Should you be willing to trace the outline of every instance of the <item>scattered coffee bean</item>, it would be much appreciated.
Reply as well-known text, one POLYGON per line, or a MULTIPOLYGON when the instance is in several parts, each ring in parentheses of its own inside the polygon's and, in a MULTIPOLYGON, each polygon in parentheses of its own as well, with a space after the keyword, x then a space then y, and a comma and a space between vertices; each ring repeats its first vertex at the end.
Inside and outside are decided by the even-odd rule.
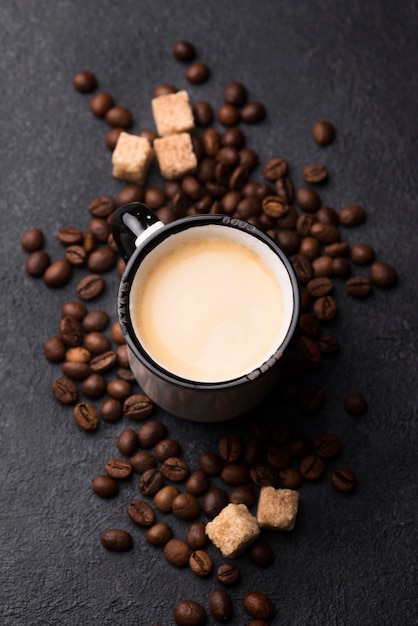
POLYGON ((95 407, 91 404, 87 402, 80 402, 74 407, 73 412, 73 416, 76 423, 82 430, 89 431, 93 431, 97 429, 99 425, 99 416, 95 407))
POLYGON ((351 247, 350 254, 351 260, 357 265, 367 265, 372 263, 375 257, 375 251, 371 246, 367 244, 360 244, 355 244, 351 247))
POLYGON ((87 310, 86 306, 82 303, 77 301, 69 301, 62 304, 61 311, 62 317, 68 316, 72 317, 81 322, 83 321, 87 314, 87 310))
POLYGON ((108 124, 113 127, 120 127, 126 129, 130 128, 133 124, 133 120, 131 112, 126 108, 122 106, 118 105, 119 106, 114 106, 108 109, 105 115, 105 119, 108 124))
POLYGON ((173 485, 167 485, 161 487, 154 495, 153 502, 158 511, 164 513, 168 513, 172 512, 173 502, 175 498, 180 494, 179 490, 173 485))
POLYGON ((221 473, 223 465, 222 460, 218 455, 212 452, 204 452, 199 457, 199 467, 209 476, 217 476, 221 473))
POLYGON ((200 504, 198 499, 193 494, 189 493, 179 493, 174 499, 172 503, 172 511, 178 518, 188 520, 193 520, 197 518, 200 512, 200 504))
POLYGON ((250 509, 255 503, 257 499, 257 495, 254 489, 248 485, 240 485, 232 489, 229 494, 229 502, 236 504, 245 504, 250 509))
POLYGON ((161 547, 165 546, 168 541, 172 538, 173 533, 171 527, 167 523, 163 522, 158 522, 151 526, 146 532, 146 538, 149 543, 157 547, 161 547))
POLYGON ((188 565, 191 552, 190 548, 182 541, 176 538, 172 538, 165 544, 164 549, 164 554, 168 562, 175 566, 180 568, 185 567, 188 565))
POLYGON ((155 456, 158 461, 163 462, 171 457, 179 457, 181 454, 181 449, 180 444, 176 441, 170 438, 166 438, 159 441, 155 444, 154 452, 155 456))
POLYGON ((323 474, 325 470, 325 464, 322 458, 313 454, 303 458, 300 465, 300 470, 303 476, 307 480, 318 480, 323 474))
POLYGON ((138 438, 136 432, 132 428, 128 427, 123 430, 117 437, 116 446, 120 453, 127 456, 132 456, 136 451, 139 445, 138 438))
POLYGON ((180 482, 184 480, 188 477, 189 473, 189 469, 186 463, 183 459, 176 457, 170 457, 164 461, 162 465, 161 470, 165 478, 174 482, 180 482))
POLYGON ((107 498, 111 498, 116 496, 119 491, 119 487, 118 482, 114 479, 107 475, 98 475, 93 479, 92 484, 92 488, 93 492, 101 497, 107 498))
POLYGON ((352 393, 345 397, 344 402, 344 410, 351 415, 357 416, 361 416, 365 414, 367 410, 368 404, 366 398, 360 393, 352 393))
POLYGON ((244 85, 238 82, 229 82, 225 87, 223 93, 223 98, 225 103, 230 104, 234 106, 239 107, 243 106, 247 97, 247 90, 244 85))
POLYGON ((167 430, 165 425, 161 422, 157 420, 149 420, 138 429, 137 434, 140 446, 143 448, 149 448, 153 447, 166 436, 167 430))
POLYGON ((343 226, 350 227, 358 226, 364 222, 366 218, 366 214, 364 208, 358 205, 352 204, 353 205, 348 205, 340 209, 339 214, 339 221, 343 226))
POLYGON ((43 280, 46 285, 51 288, 57 288, 62 287, 68 283, 71 278, 72 274, 72 267, 70 263, 66 259, 62 259, 54 262, 47 267, 43 274, 43 280))
POLYGON ((329 145, 334 139, 335 135, 335 130, 333 125, 329 122, 325 120, 320 120, 315 123, 312 128, 312 136, 314 140, 318 145, 323 146, 329 145))
POLYGON ((152 400, 147 396, 143 394, 134 394, 126 399, 123 406, 123 411, 126 416, 131 419, 138 421, 145 419, 151 414, 154 409, 154 404, 152 400))
POLYGON ((367 276, 361 275, 356 275, 351 277, 346 281, 345 286, 347 293, 356 298, 365 298, 370 294, 372 289, 372 285, 370 280, 367 276))
POLYGON ((196 51, 194 47, 190 42, 183 40, 179 40, 173 44, 172 51, 173 56, 178 60, 184 62, 189 62, 193 61, 196 55, 196 51))
POLYGON ((256 565, 260 567, 269 567, 273 563, 274 559, 274 552, 271 546, 262 538, 258 538, 247 549, 246 553, 250 560, 256 565))
POLYGON ((330 322, 336 317, 338 310, 337 304, 335 299, 332 296, 328 295, 318 298, 315 302, 313 308, 315 316, 322 322, 330 322))
POLYGON ((217 516, 224 507, 228 505, 229 501, 229 497, 227 492, 223 489, 219 487, 213 487, 206 492, 203 497, 201 502, 203 511, 208 518, 212 519, 217 516))
POLYGON ((279 485, 283 488, 294 489, 299 489, 302 485, 304 481, 304 478, 299 468, 293 467, 289 467, 282 470, 280 470, 278 474, 278 481, 279 485))
POLYGON ((185 77, 187 81, 193 84, 201 84, 206 81, 209 77, 209 68, 205 63, 201 62, 195 62, 190 64, 186 71, 185 77))
POLYGON ((97 80, 94 74, 91 71, 85 70, 76 73, 72 78, 72 82, 75 89, 81 93, 88 93, 93 91, 97 86, 97 80))
POLYGON ((199 549, 194 551, 190 554, 189 561, 189 566, 192 572, 198 576, 205 577, 209 575, 212 571, 213 567, 213 563, 212 559, 208 553, 203 550, 199 549))
POLYGON ((128 479, 132 473, 132 468, 131 464, 127 461, 122 459, 109 459, 105 465, 106 474, 115 479, 124 480, 128 479))
POLYGON ((186 542, 192 550, 197 550, 201 549, 207 545, 209 539, 206 534, 205 529, 205 523, 201 521, 196 521, 191 524, 188 529, 186 535, 186 542))
POLYGON ((334 458, 340 454, 342 446, 339 438, 334 435, 330 433, 325 433, 318 435, 313 438, 313 450, 315 454, 319 457, 323 459, 329 459, 334 458))
POLYGON ((304 181, 310 184, 316 184, 324 182, 328 176, 328 170, 324 165, 320 164, 313 164, 307 166, 303 169, 302 176, 304 181))
POLYGON ((138 499, 134 499, 129 503, 127 511, 130 519, 136 524, 144 527, 148 527, 152 526, 155 522, 155 514, 153 510, 149 504, 143 500, 138 499))
POLYGON ((232 562, 228 561, 219 565, 217 572, 217 580, 222 584, 226 586, 230 586, 235 585, 238 581, 240 577, 240 571, 236 564, 232 562))
POLYGON ((251 615, 252 617, 257 618, 268 620, 272 618, 274 614, 274 608, 272 603, 270 599, 264 594, 260 592, 250 592, 246 594, 243 600, 243 604, 245 611, 251 615))
POLYGON ((352 492, 355 488, 356 484, 356 480, 354 474, 349 470, 344 468, 340 468, 332 472, 331 477, 331 481, 333 485, 338 491, 347 492, 352 492))
POLYGON ((104 117, 109 110, 113 105, 113 99, 111 95, 105 92, 101 92, 93 96, 89 104, 90 109, 93 114, 98 117, 104 117))
POLYGON ((260 486, 276 486, 278 479, 277 471, 269 465, 261 462, 254 465, 250 468, 250 473, 251 479, 256 485, 260 486))
POLYGON ((385 262, 377 261, 372 264, 369 272, 370 278, 373 284, 380 288, 386 289, 392 287, 397 281, 397 275, 395 270, 392 266, 385 262))
POLYGON ((225 590, 221 589, 214 589, 211 593, 209 597, 209 605, 210 611, 213 617, 219 622, 224 623, 231 620, 233 616, 233 603, 231 598, 225 590))
POLYGON ((78 390, 76 384, 71 380, 67 378, 59 378, 53 382, 52 387, 52 392, 56 400, 63 404, 69 405, 75 403, 77 399, 78 395, 78 390))
MULTIPOLYGON (((91 300, 99 296, 103 291, 105 287, 105 282, 102 276, 98 274, 90 274, 81 279, 78 283, 76 287, 76 292, 80 299, 87 301, 91 300)), ((72 266, 68 264, 70 267, 72 266)))
POLYGON ((35 278, 43 276, 48 267, 51 265, 51 260, 49 254, 43 250, 37 250, 30 253, 26 261, 25 268, 28 275, 35 278))
POLYGON ((220 456, 225 462, 230 463, 235 463, 239 460, 242 453, 243 446, 240 437, 234 434, 224 434, 220 439, 218 443, 218 451, 220 456))
POLYGON ((95 399, 99 398, 104 395, 107 385, 106 379, 102 375, 98 373, 93 373, 83 380, 82 385, 82 391, 84 395, 90 399, 95 399))
POLYGON ((141 474, 150 469, 155 468, 157 464, 155 458, 152 453, 146 450, 139 450, 129 457, 129 462, 136 473, 141 474))
POLYGON ((163 486, 164 482, 164 478, 162 474, 159 470, 155 468, 151 468, 143 472, 139 481, 138 486, 139 490, 143 495, 151 497, 156 495, 160 491, 163 486))
POLYGON ((263 104, 257 101, 249 102, 245 103, 241 110, 241 118, 244 123, 250 124, 259 123, 265 119, 266 115, 266 110, 263 104))
POLYGON ((192 494, 195 496, 200 496, 204 494, 208 490, 210 486, 210 482, 208 476, 202 469, 198 469, 191 473, 186 482, 185 486, 187 492, 192 494))
POLYGON ((296 190, 296 200, 300 208, 304 211, 310 213, 314 213, 320 208, 321 204, 321 200, 316 191, 310 188, 306 187, 301 187, 296 190))
POLYGON ((23 233, 20 241, 22 248, 27 252, 31 253, 39 250, 43 247, 44 243, 44 234, 40 229, 36 228, 32 228, 23 233))
POLYGON ((206 622, 206 612, 202 605, 192 600, 182 600, 177 602, 174 608, 173 614, 175 622, 178 626, 200 626, 206 622))
POLYGON ((66 353, 66 349, 61 339, 57 336, 53 336, 48 339, 44 342, 44 354, 47 360, 54 363, 58 363, 63 361, 66 353))
POLYGON ((121 529, 115 529, 111 528, 113 529, 108 529, 102 532, 101 537, 101 542, 104 548, 110 551, 114 551, 121 552, 126 551, 132 548, 133 544, 133 539, 131 535, 128 531, 121 529))
POLYGON ((60 320, 59 327, 60 336, 63 343, 67 346, 72 347, 76 346, 80 346, 83 340, 83 334, 81 325, 79 321, 74 318, 70 316, 65 316, 60 320))

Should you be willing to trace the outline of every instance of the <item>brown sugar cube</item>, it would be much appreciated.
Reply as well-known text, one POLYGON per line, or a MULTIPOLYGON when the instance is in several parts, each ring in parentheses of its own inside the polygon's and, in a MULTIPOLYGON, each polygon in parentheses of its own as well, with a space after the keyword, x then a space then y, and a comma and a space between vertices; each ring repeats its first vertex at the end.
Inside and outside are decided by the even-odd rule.
POLYGON ((276 489, 270 486, 261 487, 256 517, 257 521, 261 528, 291 531, 294 528, 298 509, 299 495, 297 491, 289 489, 276 489))
POLYGON ((112 173, 115 178, 137 183, 142 185, 144 183, 148 169, 153 157, 153 150, 149 141, 145 138, 124 132, 121 132, 112 155, 113 172, 112 173))
POLYGON ((235 557, 244 551, 248 545, 254 541, 260 534, 260 530, 255 517, 251 514, 246 505, 232 503, 227 506, 211 521, 206 524, 206 533, 214 545, 218 547, 225 558, 235 557))
POLYGON ((183 90, 175 93, 165 94, 152 99, 151 103, 154 118, 158 133, 162 137, 168 136, 174 134, 190 131, 194 128, 194 118, 187 91, 183 90))
POLYGON ((160 138, 154 140, 154 148, 162 176, 167 180, 175 179, 192 172, 197 168, 197 158, 194 152, 191 137, 187 132, 160 138))

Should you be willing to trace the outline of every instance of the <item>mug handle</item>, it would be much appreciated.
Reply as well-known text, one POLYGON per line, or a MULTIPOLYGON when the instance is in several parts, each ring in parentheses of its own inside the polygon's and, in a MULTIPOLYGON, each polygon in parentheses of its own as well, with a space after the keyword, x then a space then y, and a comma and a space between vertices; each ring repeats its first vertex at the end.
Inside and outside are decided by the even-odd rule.
POLYGON ((113 214, 110 222, 112 234, 115 242, 125 262, 129 260, 136 248, 150 235, 164 226, 164 225, 146 205, 138 202, 134 202, 117 208, 113 214))

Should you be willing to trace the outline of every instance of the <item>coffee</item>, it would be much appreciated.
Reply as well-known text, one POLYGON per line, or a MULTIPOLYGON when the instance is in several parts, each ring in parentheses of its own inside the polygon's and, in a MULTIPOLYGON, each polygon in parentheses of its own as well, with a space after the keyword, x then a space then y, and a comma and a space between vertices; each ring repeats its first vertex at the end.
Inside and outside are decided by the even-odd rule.
POLYGON ((245 232, 213 225, 205 225, 198 228, 187 229, 168 238, 147 255, 134 278, 130 299, 130 312, 134 330, 141 344, 154 361, 167 370, 185 379, 203 382, 220 382, 240 377, 259 367, 277 351, 286 336, 293 315, 293 298, 291 281, 283 264, 269 247, 245 232))

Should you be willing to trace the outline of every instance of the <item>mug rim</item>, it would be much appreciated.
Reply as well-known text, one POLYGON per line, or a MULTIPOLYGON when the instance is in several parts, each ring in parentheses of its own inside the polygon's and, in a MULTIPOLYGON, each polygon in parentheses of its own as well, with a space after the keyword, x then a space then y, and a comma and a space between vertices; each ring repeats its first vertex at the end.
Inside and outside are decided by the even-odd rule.
POLYGON ((300 303, 300 294, 298 281, 290 259, 281 247, 268 235, 256 226, 238 218, 232 218, 223 214, 209 215, 205 214, 185 217, 166 224, 161 228, 150 235, 145 237, 131 256, 122 275, 118 292, 118 318, 128 346, 136 358, 140 360, 141 364, 161 379, 186 389, 213 391, 236 387, 251 382, 270 369, 275 363, 281 359, 285 350, 292 341, 299 317, 300 303), (149 252, 155 248, 170 235, 176 234, 196 225, 202 226, 211 224, 237 229, 257 238, 266 245, 279 257, 287 272, 291 284, 293 296, 293 309, 290 323, 283 341, 274 353, 268 359, 253 370, 236 378, 216 382, 196 381, 181 377, 165 368, 156 362, 141 344, 134 330, 131 318, 129 305, 131 288, 138 267, 149 252))

